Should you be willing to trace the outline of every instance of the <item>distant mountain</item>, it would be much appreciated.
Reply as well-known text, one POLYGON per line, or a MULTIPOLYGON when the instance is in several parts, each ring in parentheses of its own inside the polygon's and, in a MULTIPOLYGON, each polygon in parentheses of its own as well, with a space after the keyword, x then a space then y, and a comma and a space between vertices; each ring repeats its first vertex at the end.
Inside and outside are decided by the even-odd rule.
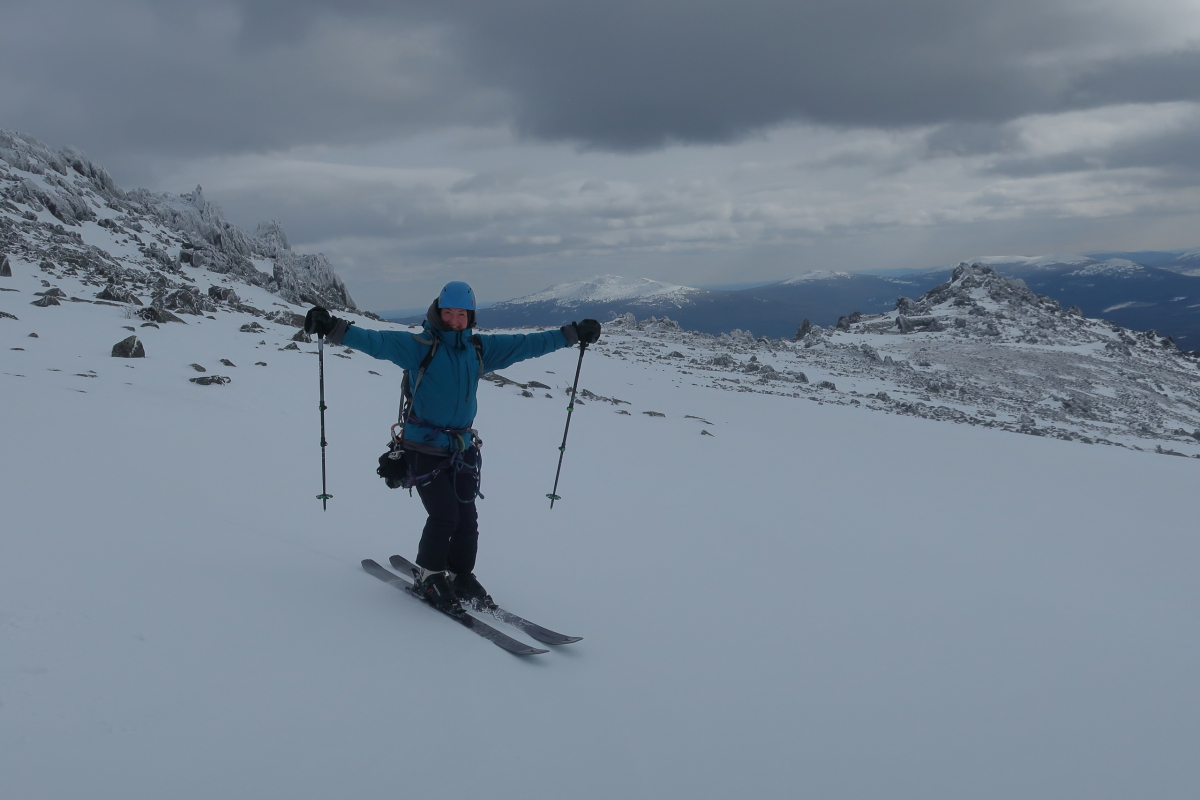
POLYGON ((992 266, 1002 275, 1021 278, 1034 291, 1051 297, 1066 306, 1078 305, 1087 317, 1104 318, 1135 330, 1151 330, 1170 335, 1185 349, 1200 349, 1200 250, 1171 251, 1108 252, 1084 254, 1062 254, 1036 257, 1006 256, 978 257, 967 262, 992 266))
POLYGON ((833 325, 840 316, 855 310, 868 313, 892 309, 899 294, 919 294, 948 278, 950 269, 933 273, 895 278, 846 273, 812 272, 789 280, 735 291, 708 290, 659 282, 644 278, 626 278, 610 275, 555 285, 537 293, 498 304, 478 313, 479 324, 486 327, 555 326, 587 317, 605 320, 630 312, 639 318, 668 316, 686 329, 715 334, 736 329, 747 330, 757 336, 792 337, 804 318, 818 325, 833 325))
MULTIPOLYGON (((827 327, 855 311, 870 314, 895 309, 898 297, 916 297, 951 278, 950 266, 919 269, 864 272, 811 271, 784 281, 733 290, 702 289, 637 278, 608 275, 555 285, 537 293, 499 303, 477 314, 483 327, 552 326, 591 316, 604 321, 630 312, 637 318, 668 316, 687 330, 715 334, 740 329, 758 336, 792 337, 803 320, 827 327)), ((1185 349, 1200 349, 1200 249, 1173 251, 1106 252, 1033 256, 979 256, 963 263, 991 266, 1000 276, 1021 278, 1033 290, 1059 301, 1064 307, 1077 306, 1089 317, 1108 319, 1133 330, 1153 330, 1172 337, 1185 349)), ((421 317, 387 317, 399 321, 417 321, 421 317)))

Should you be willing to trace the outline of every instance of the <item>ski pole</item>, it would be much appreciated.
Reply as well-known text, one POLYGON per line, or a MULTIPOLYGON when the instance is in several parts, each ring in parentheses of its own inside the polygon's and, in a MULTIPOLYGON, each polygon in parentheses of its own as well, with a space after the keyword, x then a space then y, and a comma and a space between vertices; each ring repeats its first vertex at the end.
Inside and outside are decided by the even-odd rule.
POLYGON ((321 450, 322 493, 316 497, 322 500, 323 510, 327 510, 327 500, 333 497, 327 493, 326 484, 326 467, 325 450, 327 442, 325 436, 325 418, 324 414, 326 407, 324 399, 323 336, 318 335, 319 375, 319 395, 320 399, 319 406, 320 414, 321 436, 320 444, 321 450))
POLYGON ((562 498, 556 494, 565 450, 568 432, 575 401, 583 357, 587 346, 586 342, 580 341, 580 354, 571 394, 563 440, 559 448, 560 452, 553 491, 546 496, 551 500, 550 508, 553 509, 554 501, 562 498))

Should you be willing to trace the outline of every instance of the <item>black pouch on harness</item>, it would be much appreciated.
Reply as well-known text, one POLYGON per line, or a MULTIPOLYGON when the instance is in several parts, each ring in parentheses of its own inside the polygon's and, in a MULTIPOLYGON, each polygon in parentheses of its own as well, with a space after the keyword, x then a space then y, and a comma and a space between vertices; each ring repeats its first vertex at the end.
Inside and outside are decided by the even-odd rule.
POLYGON ((388 488, 407 488, 407 481, 410 471, 410 465, 406 457, 406 453, 402 448, 402 438, 396 437, 393 428, 393 438, 389 445, 389 450, 379 457, 378 462, 377 474, 383 479, 388 488))

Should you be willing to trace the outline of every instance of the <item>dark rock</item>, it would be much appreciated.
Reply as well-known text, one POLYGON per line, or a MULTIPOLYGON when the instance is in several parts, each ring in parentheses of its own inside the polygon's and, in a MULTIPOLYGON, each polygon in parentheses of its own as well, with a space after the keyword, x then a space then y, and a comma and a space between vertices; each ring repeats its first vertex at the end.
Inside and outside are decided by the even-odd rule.
POLYGON ((38 334, 34 332, 30 332, 32 333, 28 334, 27 338, 39 338, 38 334))
POLYGON ((232 361, 228 359, 224 358, 220 359, 220 363, 226 366, 230 367, 234 367, 236 366, 232 361))
POLYGON ((195 371, 200 372, 206 372, 205 367, 196 363, 189 364, 195 371))
POLYGON ((0 254, 0 277, 12 277, 10 260, 6 254, 0 254))
POLYGON ((311 343, 312 341, 311 337, 302 329, 296 332, 291 338, 291 341, 296 342, 311 343))
POLYGON ((144 347, 136 335, 132 335, 112 346, 111 357, 130 358, 145 358, 145 352, 144 347))
POLYGON ((797 341, 805 337, 812 329, 812 324, 809 319, 805 318, 801 323, 793 340, 797 341))
POLYGON ((265 331, 264 327, 256 321, 251 322, 243 325, 239 328, 239 332, 248 332, 252 333, 265 331))
POLYGON ((963 329, 967 327, 967 318, 959 316, 961 317, 955 317, 954 321, 954 325, 956 328, 963 329))
POLYGON ((552 388, 540 382, 534 381, 528 381, 527 386, 531 388, 546 389, 552 388))
POLYGON ((809 380, 805 373, 801 372, 797 372, 795 376, 795 382, 803 384, 808 384, 809 380))
POLYGON ((19 320, 16 316, 7 312, 0 311, 0 318, 6 318, 15 320, 19 320))
POLYGON ((143 328, 150 327, 157 329, 159 328, 158 324, 151 322, 146 322, 138 326, 143 328))
POLYGON ((708 436, 714 436, 707 430, 702 428, 701 435, 708 436))
POLYGON ((827 381, 822 381, 816 384, 817 388, 823 388, 837 391, 836 390, 836 386, 833 382, 825 380, 827 381))
POLYGON ((530 398, 534 396, 533 393, 527 390, 522 390, 521 392, 521 396, 530 398))
POLYGON ((143 305, 142 301, 135 295, 131 292, 126 291, 117 287, 113 284, 108 284, 103 290, 96 295, 96 299, 111 301, 139 306, 143 305))
POLYGON ((840 330, 849 330, 851 324, 849 318, 846 316, 840 316, 837 322, 835 327, 840 330))
POLYGON ((711 358, 711 365, 719 367, 733 367, 736 363, 732 356, 725 354, 719 354, 711 358))
POLYGON ((644 411, 643 414, 648 416, 655 417, 664 417, 667 416, 663 413, 655 411, 644 411))
POLYGON ((55 297, 47 294, 40 299, 31 303, 31 305, 42 307, 56 306, 60 305, 59 300, 55 297))
POLYGON ((238 304, 242 301, 233 288, 211 285, 208 290, 209 297, 216 301, 225 302, 233 304, 238 304))
POLYGON ((1072 305, 1068 310, 1068 314, 1072 316, 1080 317, 1084 316, 1082 309, 1077 305, 1072 305))
POLYGON ((902 314, 897 316, 897 326, 901 332, 906 334, 918 330, 937 331, 944 330, 937 318, 932 316, 909 317, 902 314))
POLYGON ((165 308, 199 316, 205 312, 216 311, 215 307, 209 298, 200 294, 193 287, 183 287, 163 297, 162 306, 165 308))
MULTIPOLYGON (((255 362, 255 365, 262 366, 267 366, 267 362, 261 361, 257 362, 255 362)), ((379 374, 377 373, 372 373, 375 374, 379 374)))
POLYGON ((67 297, 66 293, 62 290, 56 287, 54 287, 42 292, 35 292, 35 296, 67 297))
POLYGON ((150 322, 163 323, 173 322, 184 323, 182 319, 158 305, 150 305, 152 306, 140 309, 136 312, 138 316, 150 322))
POLYGON ((292 342, 284 347, 278 349, 280 350, 288 350, 299 351, 300 349, 295 342, 292 342))
POLYGON ((289 311, 278 311, 268 314, 268 317, 279 324, 290 327, 303 328, 305 323, 305 316, 289 311))
POLYGON ((852 324, 856 324, 861 321, 864 315, 858 311, 853 311, 848 317, 848 321, 852 324))
POLYGON ((225 385, 231 382, 231 378, 217 375, 207 375, 199 377, 191 378, 188 381, 201 385, 225 385))

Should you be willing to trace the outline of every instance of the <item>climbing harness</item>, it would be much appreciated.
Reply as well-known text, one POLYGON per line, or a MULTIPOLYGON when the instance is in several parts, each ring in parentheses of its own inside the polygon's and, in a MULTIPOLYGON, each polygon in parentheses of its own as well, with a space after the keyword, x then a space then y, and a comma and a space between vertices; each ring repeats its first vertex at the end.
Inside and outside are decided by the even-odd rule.
MULTIPOLYGON (((429 351, 419 365, 410 389, 408 370, 404 370, 401 387, 401 400, 397 423, 392 425, 388 452, 380 456, 377 472, 389 488, 407 488, 411 492, 415 486, 426 484, 447 469, 452 469, 456 474, 465 470, 472 474, 475 489, 472 497, 464 499, 457 494, 457 480, 453 481, 457 500, 461 503, 471 503, 475 498, 486 499, 480 491, 482 456, 479 450, 482 440, 474 428, 455 429, 435 425, 416 416, 412 409, 415 395, 419 388, 424 375, 440 346, 440 337, 432 333, 429 351), (428 473, 413 476, 409 454, 418 451, 408 451, 403 447, 405 423, 445 434, 450 441, 451 455, 428 473), (476 454, 473 464, 463 458, 464 453, 473 448, 476 454)), ((477 378, 483 374, 484 364, 482 342, 476 334, 468 339, 476 350, 479 366, 477 378)))

